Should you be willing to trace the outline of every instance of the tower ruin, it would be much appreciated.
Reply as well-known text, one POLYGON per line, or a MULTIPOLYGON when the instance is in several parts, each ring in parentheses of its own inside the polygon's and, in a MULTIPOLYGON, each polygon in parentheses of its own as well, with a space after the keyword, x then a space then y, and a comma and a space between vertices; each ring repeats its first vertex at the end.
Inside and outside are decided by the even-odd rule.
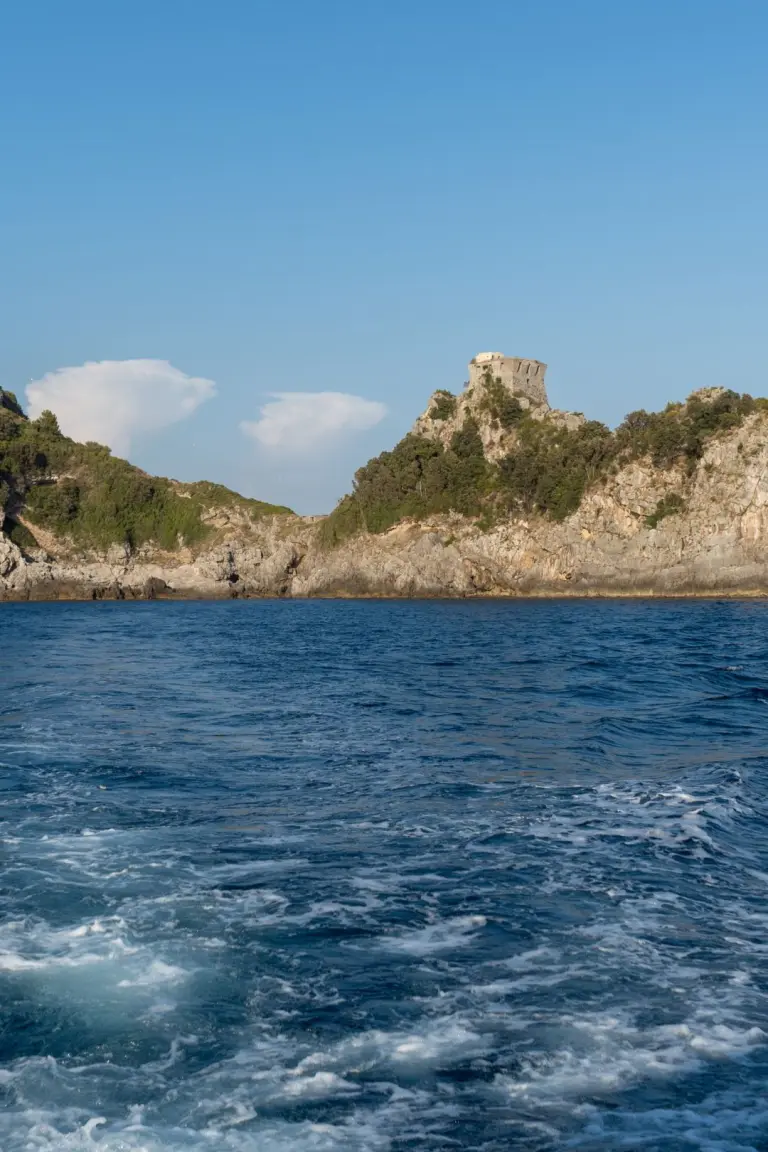
POLYGON ((526 396, 532 403, 549 405, 544 380, 547 365, 535 360, 507 356, 498 352, 481 352, 470 361, 469 368, 468 388, 482 384, 487 372, 494 379, 500 379, 502 383, 512 394, 526 396))

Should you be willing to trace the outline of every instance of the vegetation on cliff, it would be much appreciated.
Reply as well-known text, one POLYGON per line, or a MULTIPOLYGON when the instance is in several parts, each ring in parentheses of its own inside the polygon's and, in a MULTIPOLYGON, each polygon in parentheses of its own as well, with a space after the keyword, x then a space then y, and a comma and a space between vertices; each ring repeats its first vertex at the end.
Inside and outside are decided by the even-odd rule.
POLYGON ((22 548, 33 547, 35 525, 83 546, 105 549, 114 543, 134 548, 151 541, 166 549, 199 543, 211 532, 204 519, 208 510, 227 505, 240 507, 252 517, 289 512, 289 509, 247 499, 219 485, 203 482, 183 486, 164 478, 150 476, 125 461, 112 456, 109 449, 96 443, 79 444, 63 435, 52 412, 44 412, 36 421, 27 420, 12 393, 0 391, 0 511, 5 512, 4 532, 22 548), (26 529, 19 516, 30 525, 26 529))
POLYGON ((429 413, 430 417, 435 420, 446 420, 451 418, 455 413, 457 405, 457 399, 453 394, 446 390, 441 389, 436 392, 434 402, 429 413))
MULTIPOLYGON (((469 417, 447 447, 428 437, 409 434, 391 451, 374 458, 357 472, 352 493, 344 498, 322 526, 321 538, 329 547, 360 531, 383 532, 404 518, 420 518, 450 511, 479 518, 486 525, 501 517, 538 514, 560 521, 577 510, 587 489, 632 459, 648 458, 659 470, 680 464, 688 474, 693 472, 710 438, 739 426, 751 413, 768 408, 768 402, 728 391, 692 395, 685 403, 671 403, 661 412, 632 411, 614 432, 595 420, 570 429, 554 419, 534 419, 500 383, 486 382, 479 410, 513 434, 512 449, 495 465, 486 459, 477 423, 469 417)), ((683 509, 683 497, 669 496, 648 519, 649 528, 683 509)), ((445 420, 455 409, 442 393, 428 415, 445 420)))
POLYGON ((353 494, 345 497, 321 526, 321 540, 332 546, 358 531, 382 532, 407 516, 418 518, 430 513, 456 511, 468 515, 481 513, 484 496, 488 495, 491 470, 485 458, 477 424, 468 419, 454 435, 446 451, 439 442, 410 434, 400 441, 392 451, 382 453, 356 472, 353 494))
POLYGON ((487 411, 494 422, 505 429, 510 429, 524 418, 525 410, 519 401, 503 384, 500 379, 495 379, 487 372, 483 380, 483 395, 480 405, 481 411, 487 411))
POLYGON ((691 395, 685 403, 669 403, 661 413, 651 413, 641 410, 630 413, 615 432, 616 456, 630 458, 650 457, 655 467, 665 468, 682 461, 689 473, 693 471, 711 437, 740 426, 746 417, 759 410, 764 412, 768 407, 768 400, 728 390, 713 390, 713 396, 705 392, 691 395))
POLYGON ((646 517, 646 526, 650 528, 655 528, 659 524, 661 520, 670 515, 675 515, 681 513, 684 509, 685 503, 682 497, 679 493, 673 492, 664 496, 658 500, 655 510, 646 517))

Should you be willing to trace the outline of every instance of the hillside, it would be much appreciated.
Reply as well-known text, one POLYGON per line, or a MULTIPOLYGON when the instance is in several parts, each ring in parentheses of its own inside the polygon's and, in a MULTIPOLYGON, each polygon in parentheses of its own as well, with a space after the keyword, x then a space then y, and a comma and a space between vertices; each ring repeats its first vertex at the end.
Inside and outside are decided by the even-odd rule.
POLYGON ((61 434, 55 415, 46 411, 34 422, 26 418, 14 394, 0 389, 0 524, 6 537, 29 552, 39 548, 44 540, 57 539, 60 547, 78 554, 106 550, 116 545, 131 552, 151 542, 164 550, 200 549, 215 536, 217 516, 225 507, 239 514, 244 522, 271 515, 290 514, 290 510, 245 498, 219 485, 206 482, 187 484, 149 475, 126 461, 113 457, 108 448, 96 443, 79 444, 61 434))
POLYGON ((614 431, 577 413, 562 413, 513 392, 487 373, 457 397, 439 389, 404 440, 357 471, 352 491, 327 518, 303 518, 207 483, 188 485, 148 476, 96 444, 79 445, 62 436, 51 413, 28 422, 9 392, 0 397, 0 503, 5 515, 0 538, 0 598, 165 595, 379 595, 768 594, 768 401, 716 388, 702 390, 656 414, 635 410, 614 431))
POLYGON ((356 473, 353 492, 342 500, 323 527, 324 538, 332 546, 359 532, 382 532, 406 518, 418 519, 452 512, 475 518, 483 528, 524 517, 542 516, 559 523, 578 510, 586 493, 637 461, 647 459, 657 473, 671 472, 675 486, 647 516, 649 527, 684 507, 687 490, 711 439, 743 425, 747 418, 768 412, 768 402, 722 389, 705 389, 691 395, 685 403, 670 403, 662 413, 632 412, 615 431, 578 413, 564 413, 512 394, 487 372, 480 382, 457 397, 443 390, 437 391, 410 433, 392 450, 372 460, 356 473))

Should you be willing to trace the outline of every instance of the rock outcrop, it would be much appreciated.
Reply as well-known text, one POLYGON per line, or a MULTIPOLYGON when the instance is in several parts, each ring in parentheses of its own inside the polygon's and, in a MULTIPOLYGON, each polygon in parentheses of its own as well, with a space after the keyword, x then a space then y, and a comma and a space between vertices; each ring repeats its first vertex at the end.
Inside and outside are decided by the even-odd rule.
MULTIPOLYGON (((514 443, 514 426, 500 417, 495 408, 493 395, 482 383, 471 383, 456 397, 439 389, 431 395, 426 411, 416 420, 412 430, 413 434, 438 441, 444 448, 448 448, 454 435, 470 419, 477 423, 487 460, 495 463, 509 452, 514 443)), ((554 424, 573 430, 586 422, 582 413, 565 412, 551 408, 546 400, 538 400, 519 392, 508 392, 498 379, 502 398, 508 394, 521 411, 538 421, 547 420, 554 424)))

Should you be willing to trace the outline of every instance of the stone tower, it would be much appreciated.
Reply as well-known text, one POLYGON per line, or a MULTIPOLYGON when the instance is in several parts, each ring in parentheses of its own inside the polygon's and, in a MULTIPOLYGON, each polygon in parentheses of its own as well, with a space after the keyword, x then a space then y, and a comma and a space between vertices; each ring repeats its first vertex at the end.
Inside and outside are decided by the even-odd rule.
POLYGON ((469 388, 481 384, 487 371, 495 379, 500 379, 503 385, 513 394, 526 396, 532 403, 549 405, 544 380, 547 366, 539 361, 506 356, 497 352, 485 352, 477 354, 470 362, 468 384, 469 388))

